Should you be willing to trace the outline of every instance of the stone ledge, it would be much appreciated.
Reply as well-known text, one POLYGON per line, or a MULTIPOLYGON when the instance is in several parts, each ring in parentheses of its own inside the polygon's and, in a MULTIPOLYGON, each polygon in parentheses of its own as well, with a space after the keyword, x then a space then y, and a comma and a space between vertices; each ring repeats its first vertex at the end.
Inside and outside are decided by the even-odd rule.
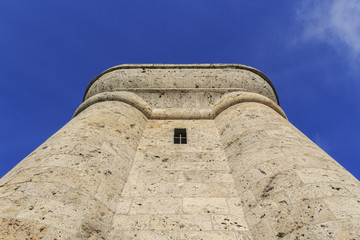
POLYGON ((287 119, 285 114, 281 108, 278 105, 268 98, 257 93, 245 92, 233 92, 226 94, 216 102, 213 106, 206 109, 195 109, 173 108, 164 109, 158 108, 152 109, 142 98, 131 92, 104 92, 91 97, 81 104, 75 112, 73 118, 76 116, 88 107, 99 102, 110 101, 117 101, 126 103, 134 107, 144 114, 149 119, 168 119, 166 120, 175 119, 186 119, 190 120, 201 119, 213 119, 227 108, 245 102, 256 102, 268 106, 279 114, 284 118, 287 119))
POLYGON ((274 110, 284 118, 287 119, 287 118, 283 110, 276 104, 273 101, 266 97, 259 94, 247 92, 231 92, 233 93, 226 94, 215 103, 212 110, 214 118, 226 109, 234 105, 245 102, 255 102, 263 104, 273 109, 274 110))
POLYGON ((108 92, 104 93, 101 93, 91 97, 81 104, 77 109, 74 114, 72 118, 76 117, 77 115, 88 107, 94 104, 99 102, 110 101, 117 101, 126 103, 136 108, 140 111, 148 118, 150 118, 152 110, 148 104, 141 98, 135 94, 130 92, 108 92))

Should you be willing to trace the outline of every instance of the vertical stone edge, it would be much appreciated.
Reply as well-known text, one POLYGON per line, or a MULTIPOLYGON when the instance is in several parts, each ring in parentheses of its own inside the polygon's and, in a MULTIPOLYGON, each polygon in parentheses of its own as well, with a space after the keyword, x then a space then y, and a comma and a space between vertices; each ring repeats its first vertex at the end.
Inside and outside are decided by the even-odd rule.
POLYGON ((46 232, 51 231, 45 236, 60 235, 84 238, 90 238, 105 239, 111 225, 113 216, 124 185, 126 181, 143 131, 147 121, 147 117, 134 107, 122 102, 105 101, 93 104, 74 118, 27 157, 23 160, 1 180, 0 191, 0 215, 2 216, 0 238, 17 237, 21 240, 23 236, 44 237, 46 232))
POLYGON ((229 107, 221 112, 215 119, 234 180, 241 197, 247 223, 254 238, 265 237, 270 240, 279 238, 292 239, 305 233, 311 239, 315 239, 315 235, 323 240, 330 235, 360 237, 359 227, 360 205, 360 183, 348 172, 334 160, 278 113, 269 107, 256 102, 244 102, 229 107), (347 220, 351 226, 344 227, 343 222, 347 220), (326 231, 320 228, 329 228, 334 225, 334 229, 326 231))

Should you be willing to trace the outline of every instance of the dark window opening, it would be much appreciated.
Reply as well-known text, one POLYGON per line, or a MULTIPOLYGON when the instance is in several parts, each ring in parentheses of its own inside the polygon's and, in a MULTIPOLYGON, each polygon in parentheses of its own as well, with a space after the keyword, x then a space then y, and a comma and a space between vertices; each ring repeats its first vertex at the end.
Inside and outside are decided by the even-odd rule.
POLYGON ((187 138, 186 129, 184 128, 175 128, 174 131, 174 144, 187 144, 187 138))

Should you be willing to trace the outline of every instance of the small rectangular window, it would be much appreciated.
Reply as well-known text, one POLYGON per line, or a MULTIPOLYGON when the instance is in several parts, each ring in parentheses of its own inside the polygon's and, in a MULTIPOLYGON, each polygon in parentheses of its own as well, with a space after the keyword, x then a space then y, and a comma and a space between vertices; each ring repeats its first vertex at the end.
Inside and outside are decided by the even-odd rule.
POLYGON ((184 128, 175 128, 174 131, 174 144, 187 144, 187 140, 186 129, 184 128))

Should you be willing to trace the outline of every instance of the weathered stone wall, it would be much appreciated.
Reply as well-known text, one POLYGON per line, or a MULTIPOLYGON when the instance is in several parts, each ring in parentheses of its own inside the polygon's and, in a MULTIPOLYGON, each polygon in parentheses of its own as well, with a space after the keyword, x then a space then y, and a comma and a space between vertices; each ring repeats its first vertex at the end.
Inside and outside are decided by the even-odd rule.
POLYGON ((254 239, 358 239, 360 235, 360 185, 358 181, 323 151, 281 116, 272 109, 262 104, 247 102, 230 107, 224 111, 215 119, 237 190, 241 199, 241 205, 244 210, 246 221, 254 239))
POLYGON ((150 120, 145 130, 128 180, 123 191, 112 226, 112 230, 108 239, 197 239, 249 239, 249 231, 243 213, 233 179, 230 173, 226 157, 221 144, 219 135, 213 120, 150 120), (174 128, 186 128, 188 144, 173 144, 174 128))
POLYGON ((72 120, 37 149, 0 180, 0 239, 197 239, 231 239, 235 240, 280 239, 360 239, 360 183, 349 173, 287 121, 285 114, 279 106, 276 92, 268 78, 257 70, 246 66, 221 64, 223 65, 123 65, 107 70, 92 81, 86 91, 84 101, 76 111, 72 120), (173 145, 173 128, 187 128, 188 145, 173 145))
POLYGON ((143 114, 133 107, 124 103, 111 101, 94 104, 82 112, 15 167, 14 169, 1 179, 0 192, 0 214, 1 218, 0 229, 0 239, 41 239, 45 236, 49 239, 73 239, 77 237, 98 239, 105 238, 110 227, 123 188, 127 180, 138 145, 147 120, 143 114))

